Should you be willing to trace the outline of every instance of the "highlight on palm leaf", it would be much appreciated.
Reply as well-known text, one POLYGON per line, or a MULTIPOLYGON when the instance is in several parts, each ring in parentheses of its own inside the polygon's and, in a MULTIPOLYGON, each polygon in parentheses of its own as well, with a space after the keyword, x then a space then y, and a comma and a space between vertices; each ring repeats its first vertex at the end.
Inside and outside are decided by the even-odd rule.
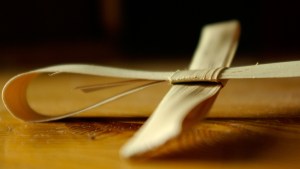
MULTIPOLYGON (((275 63, 237 67, 230 67, 238 42, 240 27, 238 21, 232 20, 208 25, 203 28, 198 46, 193 57, 191 64, 187 70, 181 70, 165 72, 158 72, 124 69, 93 65, 75 64, 53 66, 27 72, 18 75, 9 80, 4 87, 2 93, 2 98, 7 109, 12 115, 19 119, 30 122, 43 122, 60 119, 92 111, 94 114, 98 112, 98 108, 117 101, 118 99, 125 98, 126 103, 126 97, 134 94, 138 94, 139 104, 143 105, 140 100, 147 100, 147 88, 163 85, 169 90, 165 96, 142 127, 136 133, 121 150, 121 155, 128 158, 135 157, 147 154, 167 145, 172 139, 176 139, 183 132, 187 130, 204 118, 210 109, 221 88, 225 85, 227 80, 234 79, 261 78, 281 78, 300 77, 300 61, 275 63), (54 106, 49 107, 50 104, 54 106)), ((131 116, 123 112, 117 115, 124 117, 131 116)))

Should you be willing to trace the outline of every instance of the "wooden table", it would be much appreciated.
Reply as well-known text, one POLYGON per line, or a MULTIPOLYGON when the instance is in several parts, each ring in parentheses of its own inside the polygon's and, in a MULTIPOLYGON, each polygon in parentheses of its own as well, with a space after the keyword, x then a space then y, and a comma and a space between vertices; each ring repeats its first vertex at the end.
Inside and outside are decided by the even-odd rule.
MULTIPOLYGON (((47 123, 27 123, 14 119, 5 109, 1 102, 0 109, 0 168, 9 168, 13 169, 24 168, 28 169, 51 168, 124 168, 128 169, 143 168, 218 168, 300 168, 300 117, 300 79, 278 79, 276 80, 252 80, 242 81, 234 80, 230 81, 220 94, 207 119, 183 135, 183 138, 188 138, 193 141, 186 145, 179 144, 178 151, 153 159, 133 160, 121 159, 118 152, 120 148, 137 130, 144 122, 146 118, 73 118, 47 123)), ((158 97, 148 97, 149 103, 156 105, 162 95, 160 90, 154 89, 148 93, 158 97)), ((1 72, 0 77, 0 83, 1 89, 7 79, 17 73, 11 72, 1 72)), ((148 112, 143 110, 144 115, 150 114, 152 110, 150 106, 148 112)), ((127 112, 125 108, 118 112, 127 112)))

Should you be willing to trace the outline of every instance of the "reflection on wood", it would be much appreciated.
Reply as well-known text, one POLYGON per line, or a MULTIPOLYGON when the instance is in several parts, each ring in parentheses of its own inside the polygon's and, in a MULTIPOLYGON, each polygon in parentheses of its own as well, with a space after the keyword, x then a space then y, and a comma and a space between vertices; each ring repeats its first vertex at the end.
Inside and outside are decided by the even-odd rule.
POLYGON ((143 162, 127 161, 118 158, 118 151, 121 146, 142 124, 144 120, 134 119, 70 119, 51 123, 21 123, 11 120, 7 122, 2 121, 0 129, 1 159, 1 165, 12 168, 25 168, 51 168, 55 167, 96 168, 101 167, 114 168, 125 167, 132 168, 146 168, 150 167, 173 168, 182 167, 189 168, 214 165, 217 163, 227 163, 222 167, 229 168, 233 166, 247 168, 254 165, 261 165, 267 167, 292 165, 290 166, 299 165, 300 139, 300 119, 208 119, 183 135, 169 143, 169 144, 151 155, 156 157, 143 162), (48 166, 49 160, 55 160, 48 166))

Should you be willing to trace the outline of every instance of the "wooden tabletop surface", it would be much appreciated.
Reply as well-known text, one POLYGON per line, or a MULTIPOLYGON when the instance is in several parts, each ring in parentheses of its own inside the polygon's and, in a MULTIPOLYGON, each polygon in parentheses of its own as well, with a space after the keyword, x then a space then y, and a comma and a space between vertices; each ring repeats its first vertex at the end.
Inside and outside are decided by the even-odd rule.
MULTIPOLYGON (((113 118, 103 117, 73 118, 47 123, 27 123, 13 118, 4 107, 2 102, 0 106, 0 168, 14 169, 23 168, 29 169, 52 168, 124 168, 128 169, 151 168, 209 168, 299 168, 300 162, 300 79, 284 79, 268 80, 232 80, 224 87, 211 111, 208 118, 183 135, 182 138, 192 138, 193 141, 186 145, 179 146, 178 150, 153 159, 133 160, 122 159, 119 155, 119 149, 138 129, 144 122, 146 118, 113 118)), ((153 106, 145 107, 149 110, 136 108, 114 106, 103 110, 119 113, 134 112, 143 114, 140 116, 146 116, 151 113, 153 106)), ((155 106, 166 90, 151 89, 146 100, 138 100, 155 106)), ((0 85, 2 89, 4 82, 17 73, 12 72, 1 72, 0 77, 0 85)), ((134 97, 129 97, 128 100, 134 100, 134 97)))

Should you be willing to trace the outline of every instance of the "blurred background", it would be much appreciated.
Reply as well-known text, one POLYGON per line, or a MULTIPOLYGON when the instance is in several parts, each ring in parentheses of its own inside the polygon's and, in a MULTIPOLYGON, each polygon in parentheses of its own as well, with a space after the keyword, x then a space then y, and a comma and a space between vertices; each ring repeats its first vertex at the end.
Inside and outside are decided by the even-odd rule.
POLYGON ((177 60, 184 60, 188 63, 195 49, 200 33, 201 27, 206 24, 225 20, 234 19, 240 20, 242 27, 242 32, 236 60, 249 60, 255 62, 293 60, 300 60, 300 54, 299 44, 300 38, 300 12, 296 1, 273 1, 269 0, 235 1, 230 0, 222 1, 207 0, 203 1, 171 0, 167 1, 143 0, 70 0, 16 0, 0 2, 0 65, 2 69, 19 68, 34 68, 53 64, 72 63, 110 64, 116 62, 137 64, 142 62, 162 62, 170 59, 177 60))

